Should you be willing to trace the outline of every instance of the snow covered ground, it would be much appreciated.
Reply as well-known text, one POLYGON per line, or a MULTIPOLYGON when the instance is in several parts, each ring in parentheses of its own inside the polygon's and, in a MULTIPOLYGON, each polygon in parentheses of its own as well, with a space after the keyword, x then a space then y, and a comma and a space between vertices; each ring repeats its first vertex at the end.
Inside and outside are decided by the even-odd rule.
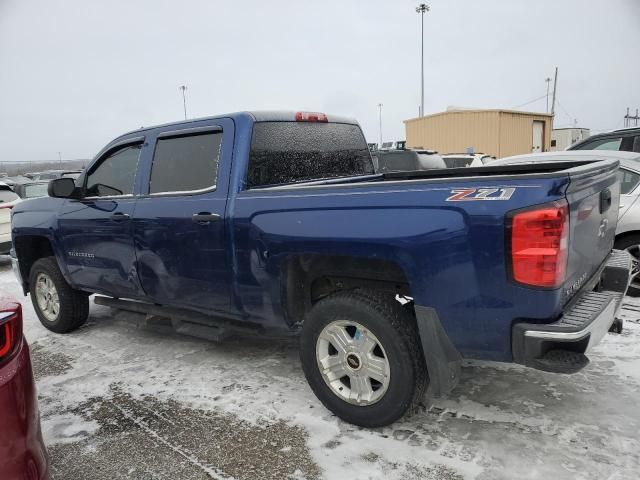
POLYGON ((0 292, 23 300, 25 329, 32 351, 39 392, 44 434, 51 453, 53 479, 284 479, 581 479, 636 480, 640 472, 640 301, 628 299, 621 314, 626 320, 623 335, 608 334, 591 357, 592 362, 583 372, 570 376, 548 374, 515 366, 492 363, 469 363, 464 366, 462 383, 447 398, 433 401, 428 408, 387 428, 367 431, 339 421, 320 405, 308 387, 302 373, 295 340, 233 339, 217 344, 138 327, 132 316, 92 304, 89 323, 77 332, 63 336, 50 333, 39 324, 28 299, 22 297, 8 263, 0 263, 0 292))

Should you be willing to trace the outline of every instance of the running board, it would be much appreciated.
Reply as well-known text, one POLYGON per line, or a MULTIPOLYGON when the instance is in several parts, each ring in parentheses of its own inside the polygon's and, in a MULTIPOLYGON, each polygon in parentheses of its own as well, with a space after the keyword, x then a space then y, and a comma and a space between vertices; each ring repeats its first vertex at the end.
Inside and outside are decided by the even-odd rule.
POLYGON ((262 333, 263 329, 252 324, 246 325, 239 325, 232 321, 190 310, 147 303, 138 301, 117 299, 101 296, 96 296, 93 301, 99 305, 145 315, 145 324, 151 328, 164 327, 169 327, 168 321, 171 329, 177 333, 213 341, 223 341, 231 332, 238 332, 258 334, 262 333), (168 322, 161 322, 165 318, 168 322))

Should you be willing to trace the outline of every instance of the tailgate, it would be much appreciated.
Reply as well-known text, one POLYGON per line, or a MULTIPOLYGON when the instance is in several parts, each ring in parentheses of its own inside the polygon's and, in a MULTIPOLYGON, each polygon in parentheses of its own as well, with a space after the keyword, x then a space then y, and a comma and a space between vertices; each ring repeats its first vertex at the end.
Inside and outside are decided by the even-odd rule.
POLYGON ((569 300, 601 266, 613 247, 618 217, 619 203, 619 184, 617 180, 618 161, 601 161, 569 170, 570 182, 565 195, 569 206, 569 245, 566 281, 564 286, 565 300, 569 300))

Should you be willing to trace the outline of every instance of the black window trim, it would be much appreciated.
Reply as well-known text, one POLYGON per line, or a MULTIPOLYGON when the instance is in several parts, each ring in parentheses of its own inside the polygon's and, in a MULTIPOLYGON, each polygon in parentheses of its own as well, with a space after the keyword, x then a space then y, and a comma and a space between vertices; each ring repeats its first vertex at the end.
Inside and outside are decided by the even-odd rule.
MULTIPOLYGON (((91 164, 91 165, 83 175, 82 192, 86 192, 88 180, 89 176, 113 153, 118 150, 121 150, 128 146, 140 145, 141 149, 135 171, 133 189, 135 192, 135 179, 137 175, 143 144, 144 146, 145 136, 140 136, 138 137, 128 138, 110 145, 99 154, 96 161, 91 164)), ((119 199, 132 198, 136 196, 134 192, 130 194, 103 196, 82 196, 79 200, 83 201, 88 200, 92 201, 99 199, 119 199)))
POLYGON ((148 193, 139 195, 138 198, 147 198, 168 197, 201 195, 207 193, 215 192, 217 189, 219 166, 220 160, 222 156, 223 138, 224 140, 223 128, 220 126, 207 126, 203 127, 198 127, 168 131, 159 133, 156 138, 151 159, 151 165, 149 171, 149 178, 147 184, 147 189, 150 189, 151 176, 153 169, 153 163, 159 139, 163 140, 171 138, 178 138, 188 136, 194 136, 211 133, 218 133, 223 134, 220 144, 220 148, 218 160, 218 170, 216 173, 216 183, 212 186, 201 189, 165 192, 148 193))

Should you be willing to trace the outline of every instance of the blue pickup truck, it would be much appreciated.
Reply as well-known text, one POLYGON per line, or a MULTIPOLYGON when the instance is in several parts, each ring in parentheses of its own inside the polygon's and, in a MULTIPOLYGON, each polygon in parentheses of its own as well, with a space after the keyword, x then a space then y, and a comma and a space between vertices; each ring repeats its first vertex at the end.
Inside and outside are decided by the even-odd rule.
POLYGON ((427 388, 432 395, 444 395, 457 384, 462 357, 517 363, 552 372, 573 373, 589 363, 585 353, 606 334, 621 303, 633 266, 629 254, 612 250, 619 202, 618 163, 612 160, 386 173, 375 173, 362 130, 354 120, 310 112, 246 112, 145 128, 122 135, 107 145, 78 179, 62 178, 49 183, 49 197, 24 201, 12 209, 13 266, 43 325, 54 332, 68 333, 87 321, 91 293, 98 303, 136 312, 185 334, 218 340, 226 334, 299 333, 301 365, 313 391, 326 407, 348 422, 369 427, 388 425, 423 400, 427 388))

